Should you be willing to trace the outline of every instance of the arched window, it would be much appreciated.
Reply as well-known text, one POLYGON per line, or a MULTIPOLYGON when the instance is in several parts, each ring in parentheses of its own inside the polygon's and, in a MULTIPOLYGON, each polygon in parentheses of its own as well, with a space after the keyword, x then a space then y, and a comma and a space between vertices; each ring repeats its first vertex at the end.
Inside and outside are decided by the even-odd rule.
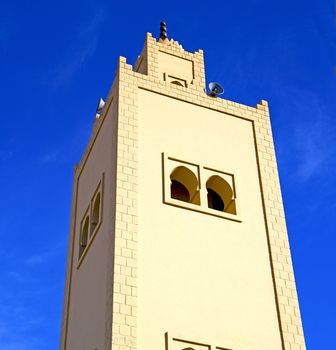
POLYGON ((235 201, 232 188, 231 188, 230 184, 221 177, 217 175, 214 175, 209 178, 206 183, 208 204, 208 207, 222 212, 228 212, 226 213, 236 214, 236 208, 235 201))
POLYGON ((89 224, 89 217, 88 215, 82 223, 79 246, 79 258, 81 257, 86 247, 88 242, 89 224))
POLYGON ((181 82, 177 80, 173 80, 172 82, 171 80, 171 84, 172 84, 184 87, 184 86, 181 82))
POLYGON ((96 196, 94 200, 92 212, 91 226, 91 230, 90 235, 92 235, 100 220, 100 214, 101 196, 100 191, 96 196))
POLYGON ((171 190, 171 198, 186 202, 195 204, 200 205, 200 195, 198 187, 198 180, 196 176, 192 171, 187 168, 183 166, 179 166, 174 169, 170 176, 171 184, 170 188, 171 190))

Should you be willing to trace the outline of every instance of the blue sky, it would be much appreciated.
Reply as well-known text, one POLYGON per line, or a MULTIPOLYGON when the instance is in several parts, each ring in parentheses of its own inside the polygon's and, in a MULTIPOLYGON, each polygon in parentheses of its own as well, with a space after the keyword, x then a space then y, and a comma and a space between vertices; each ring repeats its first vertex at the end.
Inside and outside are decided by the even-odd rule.
POLYGON ((118 56, 123 54, 132 65, 143 46, 146 31, 158 37, 159 23, 164 17, 168 26, 168 35, 181 43, 187 51, 204 49, 207 81, 219 81, 225 88, 224 98, 254 106, 261 98, 269 101, 284 202, 307 346, 311 350, 331 349, 334 343, 336 304, 335 222, 336 206, 336 122, 336 61, 335 4, 331 1, 284 0, 275 2, 267 0, 200 2, 175 1, 129 2, 95 0, 67 1, 13 0, 0 3, 0 105, 1 117, 0 164, 1 171, 0 222, 0 350, 58 349, 71 197, 73 166, 80 158, 89 137, 98 99, 106 96, 113 79, 118 56))

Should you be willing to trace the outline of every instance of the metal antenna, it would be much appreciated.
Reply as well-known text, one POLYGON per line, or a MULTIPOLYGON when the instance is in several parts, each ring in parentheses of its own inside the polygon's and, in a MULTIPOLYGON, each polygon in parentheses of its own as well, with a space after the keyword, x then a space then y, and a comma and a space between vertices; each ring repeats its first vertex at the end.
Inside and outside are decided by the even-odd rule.
POLYGON ((161 21, 160 24, 160 39, 164 40, 168 38, 167 35, 167 30, 166 23, 163 21, 161 21))

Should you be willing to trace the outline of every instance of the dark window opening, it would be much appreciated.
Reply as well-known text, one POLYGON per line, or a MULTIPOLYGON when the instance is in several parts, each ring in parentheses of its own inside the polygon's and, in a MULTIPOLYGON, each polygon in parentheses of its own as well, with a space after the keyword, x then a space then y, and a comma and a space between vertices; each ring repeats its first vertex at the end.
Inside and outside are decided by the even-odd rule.
POLYGON ((171 186, 170 184, 171 190, 171 198, 190 203, 200 205, 200 195, 198 187, 198 180, 195 174, 189 169, 183 166, 179 166, 173 170, 174 171, 170 174, 171 186))
POLYGON ((91 234, 93 233, 100 220, 100 194, 99 192, 95 199, 93 207, 92 217, 92 221, 91 226, 92 224, 91 230, 91 234))
POLYGON ((225 212, 236 215, 236 207, 234 194, 233 190, 228 182, 219 176, 217 175, 213 175, 208 179, 206 183, 206 187, 208 192, 208 208, 213 209, 220 211, 225 212))
POLYGON ((79 258, 81 257, 87 245, 88 240, 89 224, 89 217, 86 217, 84 224, 83 224, 81 233, 80 237, 79 252, 79 258))
POLYGON ((190 202, 190 197, 188 189, 181 183, 180 182, 176 180, 172 180, 171 183, 171 196, 173 199, 182 200, 180 201, 190 202))
POLYGON ((184 86, 180 81, 174 80, 175 81, 171 81, 171 85, 172 84, 184 87, 184 86))
POLYGON ((209 208, 213 209, 224 212, 224 203, 221 197, 221 196, 211 189, 207 188, 207 192, 208 206, 209 208))

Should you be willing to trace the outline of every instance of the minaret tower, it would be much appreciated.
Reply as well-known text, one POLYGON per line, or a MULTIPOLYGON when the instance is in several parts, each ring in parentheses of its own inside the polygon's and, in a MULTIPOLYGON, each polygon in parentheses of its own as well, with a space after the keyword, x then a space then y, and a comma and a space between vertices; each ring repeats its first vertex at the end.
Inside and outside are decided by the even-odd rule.
POLYGON ((178 42, 168 38, 166 24, 161 21, 159 41, 148 32, 143 50, 133 67, 120 57, 115 79, 104 104, 100 103, 90 139, 82 158, 75 168, 61 341, 61 350, 305 350, 305 345, 287 234, 267 102, 262 99, 254 108, 206 93, 203 51, 186 52, 178 42))

